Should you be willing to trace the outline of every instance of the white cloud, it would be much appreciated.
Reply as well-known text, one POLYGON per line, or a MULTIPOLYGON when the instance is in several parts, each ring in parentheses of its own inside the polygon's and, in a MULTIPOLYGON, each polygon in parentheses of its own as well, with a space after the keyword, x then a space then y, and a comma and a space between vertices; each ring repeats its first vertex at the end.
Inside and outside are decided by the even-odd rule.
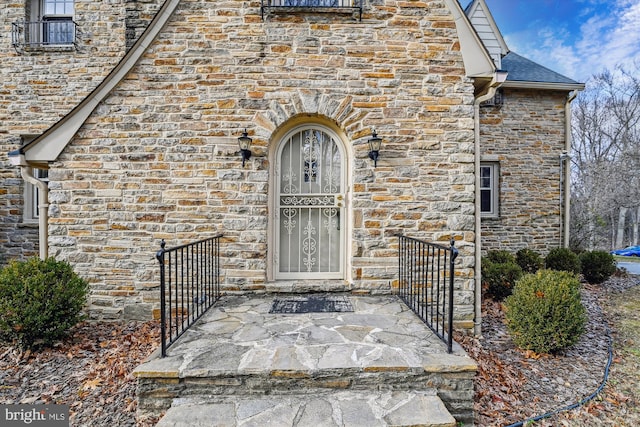
POLYGON ((573 79, 585 82, 590 76, 607 68, 612 69, 619 65, 629 66, 633 61, 640 59, 640 2, 636 0, 577 0, 575 15, 584 21, 575 34, 570 34, 570 26, 560 26, 557 22, 551 25, 539 26, 516 33, 509 34, 505 38, 507 43, 512 50, 573 79))

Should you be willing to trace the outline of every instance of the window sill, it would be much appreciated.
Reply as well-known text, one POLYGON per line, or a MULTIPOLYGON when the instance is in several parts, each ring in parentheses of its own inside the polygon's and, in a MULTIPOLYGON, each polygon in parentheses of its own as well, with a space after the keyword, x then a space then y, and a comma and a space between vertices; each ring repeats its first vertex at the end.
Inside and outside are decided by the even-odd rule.
POLYGON ((19 228, 24 228, 35 229, 39 228, 39 224, 37 220, 33 222, 26 222, 18 223, 17 226, 19 228))
POLYGON ((76 50, 76 44, 61 44, 39 45, 21 45, 17 44, 19 45, 14 45, 15 48, 27 52, 68 52, 76 50))
POLYGON ((481 220, 499 220, 500 218, 500 216, 496 214, 481 214, 481 220))

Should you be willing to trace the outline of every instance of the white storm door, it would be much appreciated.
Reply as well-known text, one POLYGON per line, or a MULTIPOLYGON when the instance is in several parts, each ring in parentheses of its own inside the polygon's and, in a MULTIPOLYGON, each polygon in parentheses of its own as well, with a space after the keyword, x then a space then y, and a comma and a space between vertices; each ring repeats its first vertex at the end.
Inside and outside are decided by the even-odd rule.
POLYGON ((334 138, 326 132, 317 128, 305 128, 288 136, 281 144, 277 160, 278 193, 276 202, 277 206, 276 279, 330 279, 343 278, 344 231, 344 157, 334 138))

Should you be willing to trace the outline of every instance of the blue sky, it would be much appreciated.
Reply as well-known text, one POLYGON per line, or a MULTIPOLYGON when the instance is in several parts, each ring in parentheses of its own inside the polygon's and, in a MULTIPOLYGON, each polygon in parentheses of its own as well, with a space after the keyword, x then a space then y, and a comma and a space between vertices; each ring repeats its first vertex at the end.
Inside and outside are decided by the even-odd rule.
MULTIPOLYGON (((606 67, 612 69, 618 64, 632 64, 634 59, 640 64, 640 0, 485 0, 510 49, 523 56, 575 80, 586 82, 590 76, 606 67)), ((471 0, 460 0, 463 6, 469 4, 471 0)))

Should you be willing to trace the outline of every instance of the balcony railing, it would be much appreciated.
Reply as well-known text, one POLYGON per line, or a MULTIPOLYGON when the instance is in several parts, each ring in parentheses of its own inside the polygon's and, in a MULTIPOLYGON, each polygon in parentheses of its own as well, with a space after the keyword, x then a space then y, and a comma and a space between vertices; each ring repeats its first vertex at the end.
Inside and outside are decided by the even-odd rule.
POLYGON ((28 49, 52 46, 61 47, 75 47, 77 39, 77 25, 72 19, 52 19, 48 20, 29 22, 16 22, 12 23, 12 44, 15 49, 28 49))
POLYGON ((349 13, 358 12, 360 20, 362 16, 362 0, 262 0, 262 13, 264 18, 264 14, 272 11, 280 13, 311 12, 309 13, 320 12, 349 13))

